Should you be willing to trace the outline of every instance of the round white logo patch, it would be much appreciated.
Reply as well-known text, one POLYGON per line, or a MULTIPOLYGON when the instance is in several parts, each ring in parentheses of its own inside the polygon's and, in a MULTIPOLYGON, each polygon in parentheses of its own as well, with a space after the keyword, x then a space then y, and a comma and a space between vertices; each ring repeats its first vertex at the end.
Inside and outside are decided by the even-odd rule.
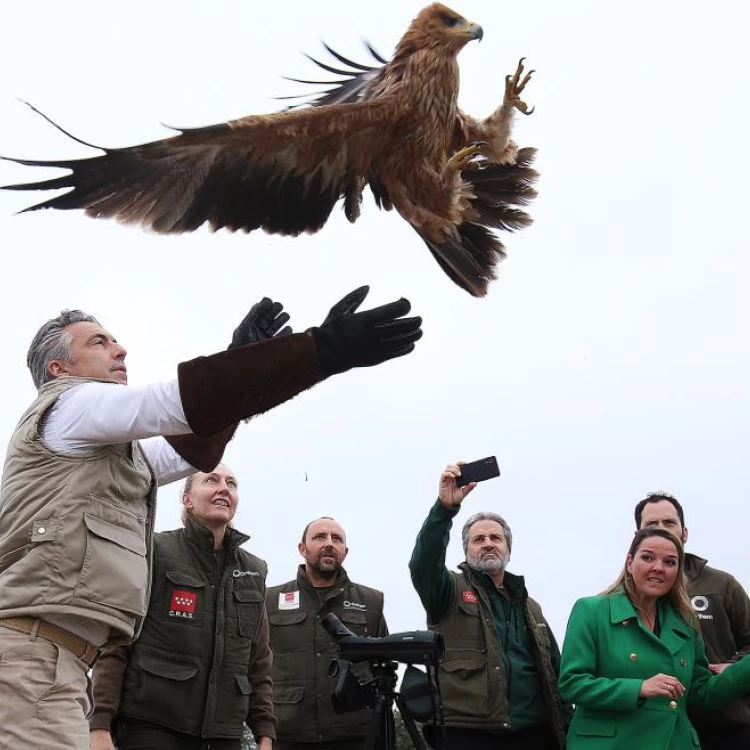
POLYGON ((702 595, 692 597, 691 601, 691 605, 693 609, 697 612, 705 612, 709 607, 709 601, 707 597, 702 595))

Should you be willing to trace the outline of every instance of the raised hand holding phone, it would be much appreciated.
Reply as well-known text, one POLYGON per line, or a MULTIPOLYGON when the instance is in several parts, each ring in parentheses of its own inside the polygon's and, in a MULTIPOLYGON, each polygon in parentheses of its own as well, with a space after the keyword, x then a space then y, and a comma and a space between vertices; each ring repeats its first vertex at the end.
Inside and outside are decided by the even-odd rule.
POLYGON ((475 483, 498 477, 500 473, 496 457, 491 456, 469 463, 459 463, 461 470, 461 475, 457 478, 456 483, 458 487, 462 487, 471 483, 475 483))
POLYGON ((438 496, 441 503, 447 508, 459 506, 463 500, 475 487, 476 483, 500 475, 495 456, 470 463, 460 462, 448 465, 441 475, 439 485, 439 492, 438 496))

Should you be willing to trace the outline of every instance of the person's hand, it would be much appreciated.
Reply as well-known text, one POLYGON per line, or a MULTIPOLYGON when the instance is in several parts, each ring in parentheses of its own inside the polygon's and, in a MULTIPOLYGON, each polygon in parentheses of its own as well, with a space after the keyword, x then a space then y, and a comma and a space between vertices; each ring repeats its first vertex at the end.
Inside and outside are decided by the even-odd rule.
POLYGON ((671 698, 677 698, 683 695, 685 688, 681 682, 675 677, 659 673, 648 679, 643 682, 640 689, 639 696, 643 698, 649 698, 661 696, 671 698))
POLYGON ((369 292, 369 286, 365 285, 349 293, 335 304, 330 310, 321 326, 325 326, 337 320, 353 315, 364 300, 369 292))
POLYGON ((116 750, 112 739, 111 734, 108 730, 96 729, 90 730, 90 750, 116 750))
POLYGON ((320 367, 326 377, 344 372, 355 367, 366 367, 378 365, 390 359, 406 355, 414 349, 415 343, 422 335, 420 317, 404 318, 411 308, 410 301, 403 299, 367 311, 356 313, 351 312, 364 300, 367 290, 363 288, 345 297, 332 311, 353 297, 344 313, 330 320, 330 312, 325 324, 318 328, 310 329, 316 344, 320 367))
POLYGON ((472 482, 462 487, 458 487, 456 483, 457 478, 461 476, 461 466, 464 462, 458 462, 455 464, 449 464, 443 472, 440 477, 438 498, 445 508, 449 508, 459 506, 464 499, 476 486, 476 482, 472 482))
POLYGON ((257 739, 257 746, 258 750, 272 750, 273 742, 271 738, 266 736, 264 736, 257 739))
POLYGON ((282 327, 291 318, 288 314, 283 312, 283 305, 266 297, 253 306, 234 332, 228 349, 232 349, 272 338, 276 336, 284 336, 292 333, 291 326, 282 327))
POLYGON ((714 674, 720 674, 728 667, 733 663, 708 663, 708 669, 714 674))

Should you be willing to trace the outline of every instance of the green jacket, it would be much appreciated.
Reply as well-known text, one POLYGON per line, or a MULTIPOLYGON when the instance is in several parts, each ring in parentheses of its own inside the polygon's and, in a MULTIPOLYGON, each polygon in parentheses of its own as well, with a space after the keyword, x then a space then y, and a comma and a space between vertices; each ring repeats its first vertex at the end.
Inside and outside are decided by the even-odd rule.
MULTIPOLYGON (((322 618, 329 613, 336 615, 343 624, 358 635, 380 637, 388 634, 383 611, 383 592, 350 581, 344 569, 340 569, 336 585, 323 596, 307 579, 304 566, 300 565, 296 579, 268 589, 266 599, 273 656, 273 694, 274 712, 278 722, 277 737, 282 742, 319 742, 365 737, 369 729, 372 711, 367 709, 335 713, 331 700, 339 679, 329 675, 329 666, 336 658, 336 643, 320 624, 322 618)), ((355 666, 365 670, 365 664, 355 666)))
POLYGON ((750 659, 743 659, 725 670, 721 675, 714 675, 708 670, 702 641, 696 629, 692 627, 665 601, 658 603, 662 634, 658 637, 642 625, 633 606, 623 590, 613 594, 580 599, 575 605, 570 617, 563 649, 560 679, 560 691, 563 697, 577 705, 568 735, 568 750, 681 750, 700 747, 698 736, 687 715, 687 704, 709 708, 719 705, 750 690, 750 659), (686 693, 680 698, 672 700, 665 697, 642 699, 639 694, 643 681, 659 673, 675 676, 686 686, 686 693))
POLYGON ((183 529, 154 534, 154 568, 148 613, 140 637, 132 646, 109 649, 103 653, 93 670, 94 713, 90 721, 91 729, 109 729, 117 716, 146 721, 197 737, 212 738, 241 738, 245 721, 256 736, 275 736, 275 721, 272 710, 271 655, 269 643, 268 623, 264 604, 266 563, 240 547, 249 537, 229 527, 224 538, 224 554, 215 554, 213 532, 191 517, 183 529))
MULTIPOLYGON (((685 556, 685 572, 692 605, 698 619, 707 657, 709 663, 720 663, 736 661, 750 652, 750 598, 740 583, 729 573, 710 567, 706 560, 688 552, 685 556)), ((707 712, 691 707, 689 714, 692 723, 700 730, 710 731, 716 727, 750 727, 750 700, 746 698, 731 701, 717 710, 707 712)))
POLYGON ((564 747, 567 710, 562 704, 557 688, 559 665, 558 647, 538 604, 528 596, 522 577, 507 573, 504 580, 507 597, 500 593, 487 575, 475 572, 464 563, 459 566, 461 573, 449 572, 445 566, 445 556, 452 520, 457 511, 448 510, 438 501, 431 510, 418 536, 410 564, 412 580, 426 611, 429 627, 444 635, 447 655, 440 665, 439 677, 446 724, 450 727, 485 730, 498 733, 548 725, 557 736, 560 747, 564 747))

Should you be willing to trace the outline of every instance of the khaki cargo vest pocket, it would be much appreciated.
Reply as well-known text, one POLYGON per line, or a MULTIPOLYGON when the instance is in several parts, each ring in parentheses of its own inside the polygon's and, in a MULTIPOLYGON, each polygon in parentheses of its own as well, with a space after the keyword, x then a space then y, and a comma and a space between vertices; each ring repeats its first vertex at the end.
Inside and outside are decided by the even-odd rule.
MULTIPOLYGON (((22 559, 27 554, 43 545, 57 541, 60 524, 59 519, 50 518, 46 519, 34 519, 29 530, 22 528, 4 540, 4 548, 9 550, 0 557, 0 570, 3 570, 22 559)), ((42 567, 46 565, 50 557, 44 557, 36 564, 42 567)))
POLYGON ((83 518, 86 531, 86 553, 75 590, 75 596, 139 616, 145 615, 147 607, 148 575, 145 540, 142 534, 104 520, 89 513, 84 513, 83 518))
POLYGON ((458 714, 465 716, 487 717, 489 713, 488 676, 488 665, 485 657, 467 658, 445 661, 440 665, 441 673, 439 677, 443 702, 446 715, 458 714))
POLYGON ((257 632, 260 618, 261 610, 265 600, 261 592, 253 588, 235 588, 233 592, 236 608, 238 620, 238 631, 240 636, 253 639, 257 632))

